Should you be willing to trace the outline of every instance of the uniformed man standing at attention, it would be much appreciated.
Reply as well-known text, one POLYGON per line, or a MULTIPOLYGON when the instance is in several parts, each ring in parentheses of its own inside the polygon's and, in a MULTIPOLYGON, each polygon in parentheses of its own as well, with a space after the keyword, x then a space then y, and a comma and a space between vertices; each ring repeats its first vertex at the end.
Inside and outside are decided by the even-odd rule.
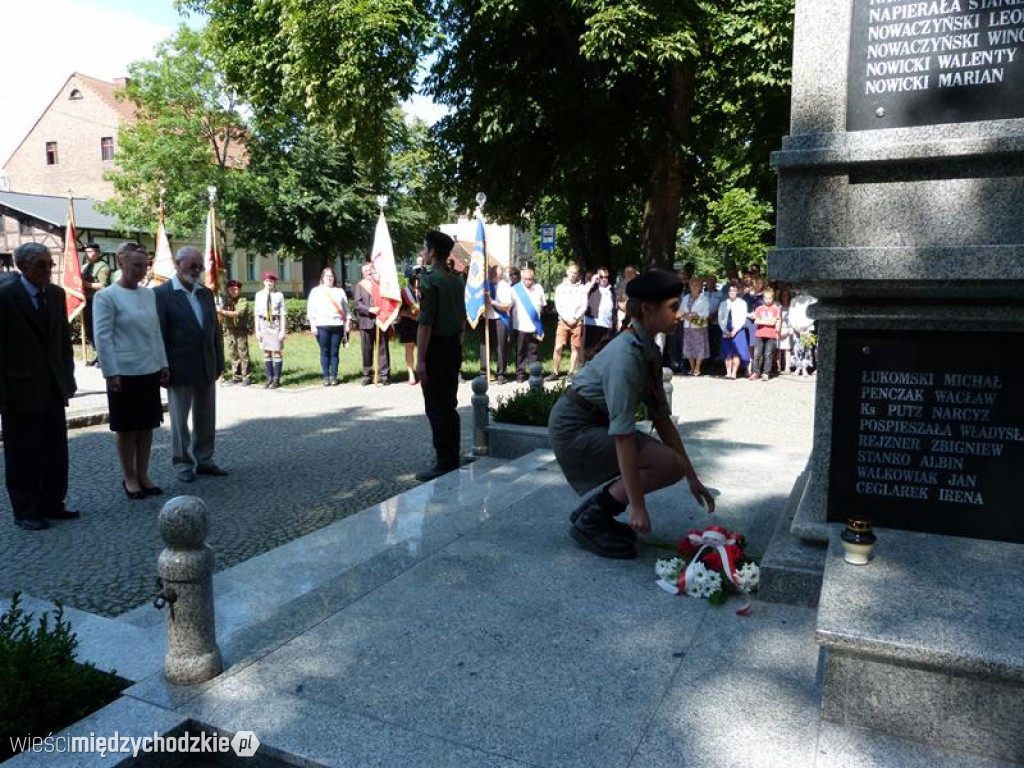
POLYGON ((633 326, 610 341, 576 377, 552 410, 548 425, 554 453, 570 485, 581 496, 602 485, 600 492, 585 499, 570 515, 572 537, 582 546, 604 557, 625 559, 637 557, 635 545, 637 534, 651 531, 644 495, 686 478, 691 494, 712 513, 715 500, 697 477, 672 419, 661 379, 661 354, 654 343, 655 334, 675 331, 682 287, 678 275, 653 269, 627 283, 628 311, 633 326), (635 413, 638 402, 642 402, 662 442, 636 430, 635 413), (614 518, 630 507, 628 525, 614 518))
POLYGON ((224 302, 224 306, 218 309, 218 314, 223 318, 224 341, 230 358, 231 378, 225 378, 226 383, 247 386, 251 385, 251 360, 248 343, 253 318, 248 301, 241 293, 243 285, 239 280, 229 280, 227 284, 228 296, 224 302))
POLYGON ((436 457, 435 466, 416 474, 416 479, 425 482, 459 468, 461 438, 460 421, 457 409, 457 391, 462 361, 461 339, 464 325, 464 278, 454 271, 449 257, 454 246, 452 238, 436 230, 426 234, 421 254, 425 268, 420 281, 421 298, 417 334, 417 354, 416 377, 421 383, 425 404, 425 409, 431 428, 436 457))

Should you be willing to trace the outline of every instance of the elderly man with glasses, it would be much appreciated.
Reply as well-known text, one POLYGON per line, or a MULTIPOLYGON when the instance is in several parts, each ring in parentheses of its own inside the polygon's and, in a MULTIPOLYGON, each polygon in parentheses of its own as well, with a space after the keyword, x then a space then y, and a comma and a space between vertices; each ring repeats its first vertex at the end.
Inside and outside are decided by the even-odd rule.
POLYGON ((214 452, 217 382, 225 367, 221 334, 212 292, 203 285, 203 255, 196 247, 186 246, 179 250, 174 258, 176 272, 172 279, 154 289, 158 317, 170 371, 169 399, 174 467, 180 481, 188 483, 193 482, 197 475, 225 476, 228 472, 214 463, 214 452), (190 411, 192 415, 192 430, 188 428, 190 411))
POLYGON ((80 513, 66 509, 64 502, 68 487, 68 448, 65 409, 76 390, 70 326, 66 316, 64 291, 50 281, 54 263, 48 247, 37 243, 25 243, 15 251, 14 258, 21 276, 0 286, 0 414, 2 422, 6 485, 12 506, 16 525, 26 530, 36 531, 49 528, 48 520, 78 518, 80 513))

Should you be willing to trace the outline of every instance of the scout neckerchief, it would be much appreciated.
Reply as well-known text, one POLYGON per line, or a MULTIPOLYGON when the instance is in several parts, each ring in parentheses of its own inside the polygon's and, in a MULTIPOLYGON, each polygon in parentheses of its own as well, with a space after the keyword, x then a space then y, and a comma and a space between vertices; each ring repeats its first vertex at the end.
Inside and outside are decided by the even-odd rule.
POLYGON ((541 342, 544 338, 543 328, 538 310, 535 306, 529 293, 521 282, 515 284, 514 289, 535 328, 534 336, 541 342))

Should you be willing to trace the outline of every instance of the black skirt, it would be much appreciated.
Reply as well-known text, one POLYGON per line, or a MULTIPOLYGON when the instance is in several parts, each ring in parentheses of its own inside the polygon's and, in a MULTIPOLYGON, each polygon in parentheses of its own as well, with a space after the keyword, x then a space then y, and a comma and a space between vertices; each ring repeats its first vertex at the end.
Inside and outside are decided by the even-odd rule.
POLYGON ((416 343, 417 338, 418 322, 414 318, 403 317, 398 320, 397 327, 399 339, 402 344, 416 343))
POLYGON ((107 392, 110 420, 109 425, 111 431, 120 432, 151 430, 160 426, 163 421, 163 411, 160 394, 160 373, 155 373, 137 376, 121 376, 121 392, 107 392))

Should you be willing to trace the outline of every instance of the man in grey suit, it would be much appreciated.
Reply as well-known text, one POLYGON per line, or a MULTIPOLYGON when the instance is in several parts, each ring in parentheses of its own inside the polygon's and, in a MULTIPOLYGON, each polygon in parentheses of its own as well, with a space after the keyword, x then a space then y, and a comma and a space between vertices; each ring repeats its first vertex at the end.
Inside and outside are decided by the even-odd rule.
POLYGON ((224 370, 222 339, 212 292, 202 284, 203 257, 198 248, 188 246, 180 249, 174 259, 176 272, 172 279, 154 289, 157 310, 170 371, 169 400, 174 468, 182 482, 193 482, 197 474, 223 476, 228 473, 213 462, 215 432, 216 382, 224 370), (190 411, 193 419, 191 434, 188 422, 190 411))
POLYGON ((70 327, 67 321, 64 290, 49 282, 54 264, 49 248, 39 243, 25 243, 16 250, 14 259, 22 275, 0 285, 0 413, 2 424, 6 487, 11 501, 16 525, 32 531, 49 528, 48 519, 70 519, 79 517, 79 512, 66 509, 64 502, 68 487, 68 448, 65 409, 76 388, 70 327))

